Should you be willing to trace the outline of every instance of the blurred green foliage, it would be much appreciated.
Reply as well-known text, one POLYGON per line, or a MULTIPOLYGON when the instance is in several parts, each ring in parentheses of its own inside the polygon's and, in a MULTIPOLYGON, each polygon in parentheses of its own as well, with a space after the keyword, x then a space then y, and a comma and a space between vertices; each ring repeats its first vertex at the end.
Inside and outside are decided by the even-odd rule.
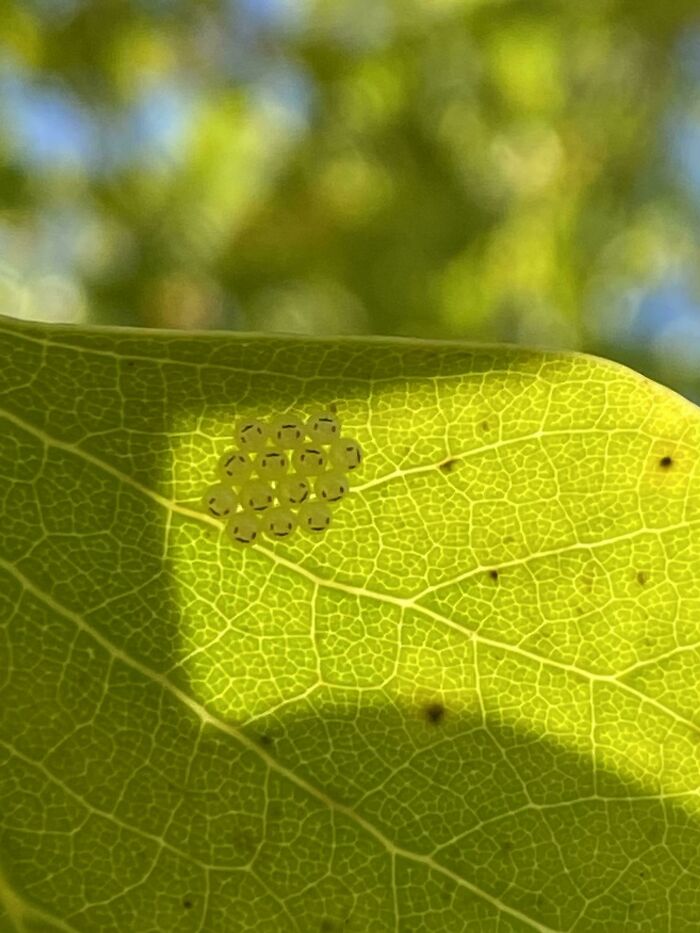
POLYGON ((700 396, 700 302, 697 297, 700 190, 700 33, 697 0, 499 0, 142 0, 0 0, 0 312, 35 318, 171 327, 210 327, 326 334, 374 333, 506 341, 582 349, 622 359, 696 398, 700 396))

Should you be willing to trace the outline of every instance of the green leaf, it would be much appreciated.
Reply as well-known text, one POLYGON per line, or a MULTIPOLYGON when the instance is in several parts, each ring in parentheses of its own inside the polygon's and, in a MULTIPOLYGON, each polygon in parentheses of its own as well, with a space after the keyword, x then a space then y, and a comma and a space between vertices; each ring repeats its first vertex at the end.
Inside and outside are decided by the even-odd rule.
POLYGON ((687 401, 619 366, 579 355, 380 339, 331 341, 56 327, 1 322, 3 524, 0 557, 0 833, 0 931, 9 931, 260 931, 606 931, 696 931, 700 923, 700 582, 700 416, 687 401), (364 468, 326 533, 236 549, 198 504, 238 418, 305 412, 334 404, 345 429, 365 450, 364 468))

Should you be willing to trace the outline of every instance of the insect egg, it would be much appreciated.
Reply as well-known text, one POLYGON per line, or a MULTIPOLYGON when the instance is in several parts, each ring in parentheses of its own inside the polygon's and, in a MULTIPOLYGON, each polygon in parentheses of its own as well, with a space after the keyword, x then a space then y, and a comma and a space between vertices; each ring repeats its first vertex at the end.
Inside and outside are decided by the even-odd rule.
POLYGON ((300 527, 313 532, 321 532, 326 530, 330 526, 331 520, 331 512, 327 505, 318 501, 310 501, 302 505, 299 510, 299 523, 300 527))
POLYGON ((243 450, 260 451, 265 449, 269 436, 269 430, 267 426, 260 421, 252 420, 244 420, 239 423, 236 430, 236 438, 243 450))
POLYGON ((314 487, 315 493, 319 500, 330 502, 335 502, 340 500, 347 493, 349 486, 346 476, 341 471, 332 471, 322 474, 317 478, 314 487))
POLYGON ((307 433, 314 441, 322 443, 327 443, 334 440, 340 436, 340 424, 337 418, 329 412, 322 412, 314 415, 307 421, 307 433))
POLYGON ((261 479, 277 479, 282 477, 287 471, 289 465, 287 457, 282 451, 266 451, 259 455, 256 462, 257 472, 261 479))
POLYGON ((277 418, 272 424, 270 431, 273 443, 278 445, 284 449, 294 449, 304 445, 304 427, 301 421, 291 416, 277 418))
POLYGON ((230 450, 221 459, 219 467, 219 471, 222 477, 233 483, 238 484, 248 479, 252 470, 252 464, 249 458, 246 454, 236 450, 230 450))
POLYGON ((324 453, 320 447, 305 447, 294 452, 294 465, 297 471, 301 475, 315 475, 319 473, 324 469, 326 462, 326 458, 324 453))
POLYGON ((296 526, 297 521, 293 512, 287 508, 281 507, 276 507, 266 512, 264 518, 263 524, 265 532, 272 538, 279 539, 288 537, 292 533, 296 526))
POLYGON ((283 479, 278 481, 276 485, 276 492, 278 500, 282 505, 298 506, 308 499, 310 492, 310 488, 309 484, 305 479, 295 476, 288 476, 283 479))
POLYGON ((231 488, 223 484, 216 484, 208 489, 203 498, 203 503, 209 514, 216 518, 225 518, 232 514, 235 510, 238 502, 237 496, 231 488))
POLYGON ((257 514, 244 510, 233 517, 229 522, 227 526, 227 531, 230 537, 236 544, 243 545, 248 545, 255 542, 260 532, 260 524, 257 514))
POLYGON ((260 480, 253 479, 244 484, 241 490, 241 503, 245 508, 249 508, 255 511, 262 511, 272 506, 274 498, 272 489, 270 485, 260 480))
POLYGON ((333 465, 342 470, 353 470, 359 467, 362 461, 362 452, 357 442, 350 438, 342 438, 333 443, 330 449, 330 458, 333 465))

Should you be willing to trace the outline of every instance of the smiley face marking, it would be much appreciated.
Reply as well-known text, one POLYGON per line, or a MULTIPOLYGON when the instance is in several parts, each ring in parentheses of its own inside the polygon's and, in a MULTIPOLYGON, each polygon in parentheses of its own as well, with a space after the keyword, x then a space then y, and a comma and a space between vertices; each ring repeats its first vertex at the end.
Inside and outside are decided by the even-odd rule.
POLYGON ((299 529, 319 536, 332 525, 332 509, 339 507, 350 491, 348 475, 362 465, 362 450, 352 437, 341 435, 341 424, 335 402, 330 411, 321 409, 307 418, 293 414, 281 415, 268 422, 252 417, 238 420, 234 432, 235 446, 220 456, 217 469, 220 481, 206 491, 202 501, 204 509, 213 517, 225 521, 228 537, 237 546, 244 547, 259 543, 263 535, 271 542, 288 540, 299 529))

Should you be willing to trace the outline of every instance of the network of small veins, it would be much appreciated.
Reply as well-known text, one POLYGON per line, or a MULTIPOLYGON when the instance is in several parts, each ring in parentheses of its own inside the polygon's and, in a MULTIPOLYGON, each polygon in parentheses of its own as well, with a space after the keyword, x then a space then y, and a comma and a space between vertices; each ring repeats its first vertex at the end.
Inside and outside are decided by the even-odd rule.
MULTIPOLYGON (((309 530, 314 531, 320 531, 325 530, 325 527, 327 527, 327 523, 324 522, 324 527, 320 527, 320 522, 318 528, 309 528, 309 530)), ((360 461, 361 455, 359 452, 359 448, 357 448, 357 462, 354 466, 358 466, 360 461)), ((338 499, 342 498, 342 496, 347 489, 345 489, 338 498, 338 499)), ((244 544, 251 543, 246 541, 242 541, 238 543, 244 544)), ((416 471, 425 469, 425 467, 420 467, 422 468, 416 468, 416 471)), ((317 496, 320 500, 320 495, 317 488, 317 496)), ((320 583, 326 583, 329 581, 317 581, 320 583)), ((647 697, 643 698, 648 701, 650 699, 647 697)), ((355 468, 353 467, 347 467, 345 468, 351 469, 355 468)), ((542 661, 545 660, 541 658, 538 660, 542 661)), ((300 569, 301 568, 295 567, 296 570, 300 569)), ((414 472, 414 470, 410 470, 409 472, 414 472)), ((580 673, 588 673, 586 672, 580 671, 582 672, 580 673)), ((290 564, 290 566, 294 567, 295 566, 290 564)), ((567 665, 563 665, 568 667, 570 667, 567 665)), ((686 524, 687 526, 687 523, 683 523, 686 524)), ((401 601, 404 602, 404 600, 401 601)))

